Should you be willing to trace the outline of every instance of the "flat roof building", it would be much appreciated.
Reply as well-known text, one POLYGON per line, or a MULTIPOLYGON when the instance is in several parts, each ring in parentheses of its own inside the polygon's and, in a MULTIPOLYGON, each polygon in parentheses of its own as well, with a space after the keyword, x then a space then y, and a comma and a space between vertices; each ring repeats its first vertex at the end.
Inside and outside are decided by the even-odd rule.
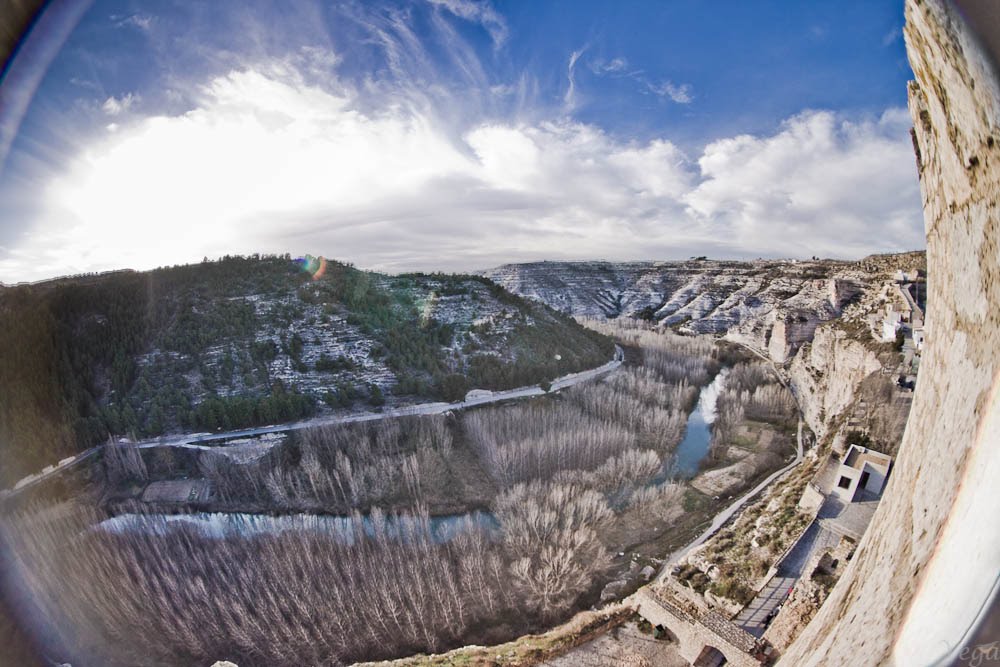
POLYGON ((847 451, 837 473, 837 481, 832 490, 843 502, 853 502, 863 500, 871 500, 880 496, 883 490, 892 465, 892 457, 852 443, 847 451))

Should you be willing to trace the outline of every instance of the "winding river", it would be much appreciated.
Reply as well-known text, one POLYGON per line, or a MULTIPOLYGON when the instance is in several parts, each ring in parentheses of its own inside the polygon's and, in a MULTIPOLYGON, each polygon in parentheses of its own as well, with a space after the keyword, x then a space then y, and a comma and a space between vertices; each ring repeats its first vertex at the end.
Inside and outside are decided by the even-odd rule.
MULTIPOLYGON (((186 514, 123 514, 103 521, 98 527, 117 533, 137 530, 162 535, 173 526, 184 525, 195 529, 205 536, 221 538, 233 535, 248 536, 277 533, 290 530, 320 532, 334 535, 341 543, 352 544, 357 533, 351 517, 308 514, 271 515, 243 513, 198 512, 186 514)), ((711 443, 711 427, 715 420, 717 400, 724 386, 729 369, 725 367, 700 393, 698 402, 688 419, 684 436, 673 457, 668 457, 660 474, 652 480, 651 485, 658 486, 671 481, 690 479, 696 475, 711 443)), ((492 530, 499 528, 498 520, 489 512, 476 511, 470 513, 433 517, 428 522, 432 540, 439 543, 447 541, 457 533, 471 526, 492 530)), ((384 532, 395 539, 410 540, 415 531, 423 529, 418 518, 386 516, 384 532)), ((360 529, 371 537, 376 530, 371 517, 365 516, 360 529)))

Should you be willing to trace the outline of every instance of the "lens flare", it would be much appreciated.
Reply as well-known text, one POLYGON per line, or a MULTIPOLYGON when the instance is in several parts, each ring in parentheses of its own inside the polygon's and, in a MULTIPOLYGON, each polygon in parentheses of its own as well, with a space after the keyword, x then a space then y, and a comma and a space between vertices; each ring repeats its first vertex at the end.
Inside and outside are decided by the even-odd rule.
POLYGON ((322 257, 314 257, 308 254, 303 257, 297 258, 295 261, 301 271, 311 274, 313 280, 319 280, 325 273, 327 263, 326 259, 322 257))

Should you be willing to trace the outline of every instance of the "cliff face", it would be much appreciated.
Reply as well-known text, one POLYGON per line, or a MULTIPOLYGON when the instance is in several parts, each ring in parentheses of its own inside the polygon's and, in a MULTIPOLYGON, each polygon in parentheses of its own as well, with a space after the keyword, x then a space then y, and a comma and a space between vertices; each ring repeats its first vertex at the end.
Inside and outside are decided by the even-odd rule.
POLYGON ((940 0, 907 0, 905 33, 909 56, 917 81, 909 87, 928 242, 928 285, 927 338, 920 378, 898 459, 883 500, 848 569, 817 616, 783 657, 782 665, 839 665, 850 655, 852 664, 928 664, 973 650, 979 640, 962 635, 975 620, 1000 569, 1000 538, 996 530, 1000 507, 994 484, 1000 469, 1000 417, 995 386, 1000 364, 996 352, 1000 343, 1000 103, 996 75, 958 14, 940 0))
POLYGON ((803 343, 811 339, 818 325, 837 317, 864 293, 891 277, 891 272, 901 268, 908 270, 924 264, 923 253, 909 253, 900 255, 878 256, 855 262, 819 260, 801 262, 766 260, 747 262, 699 260, 672 262, 549 262, 504 265, 482 273, 514 293, 541 301, 571 315, 600 318, 643 317, 688 333, 721 335, 765 351, 780 364, 791 358, 803 343))
POLYGON ((882 363, 871 347, 848 335, 843 329, 832 326, 823 326, 816 330, 814 340, 802 348, 792 361, 790 368, 791 384, 808 425, 820 441, 825 437, 833 421, 843 413, 855 400, 862 381, 874 373, 880 373, 883 367, 882 363))
POLYGON ((890 345, 881 344, 872 336, 872 324, 878 332, 899 270, 927 272, 924 252, 872 256, 856 262, 810 261, 800 262, 780 261, 728 262, 704 260, 653 263, 553 262, 505 265, 483 273, 513 292, 581 317, 644 317, 685 332, 716 335, 752 346, 788 368, 790 380, 809 425, 820 442, 854 430, 864 430, 890 454, 896 450, 910 405, 910 394, 895 387, 895 377, 908 371, 890 345))

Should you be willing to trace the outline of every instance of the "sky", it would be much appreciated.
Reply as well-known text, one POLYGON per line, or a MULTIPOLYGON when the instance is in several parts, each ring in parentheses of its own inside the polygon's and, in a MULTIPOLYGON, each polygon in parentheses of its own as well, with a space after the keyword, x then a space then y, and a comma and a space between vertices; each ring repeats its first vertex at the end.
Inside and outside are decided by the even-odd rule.
POLYGON ((8 283, 118 268, 142 269, 255 252, 323 255, 370 269, 470 271, 508 262, 569 259, 664 260, 703 255, 719 258, 800 257, 859 258, 867 254, 924 248, 925 241, 905 93, 909 72, 902 35, 902 3, 895 0, 827 1, 660 0, 649 2, 453 0, 242 2, 66 1, 53 3, 0 81, 0 280, 8 283))

